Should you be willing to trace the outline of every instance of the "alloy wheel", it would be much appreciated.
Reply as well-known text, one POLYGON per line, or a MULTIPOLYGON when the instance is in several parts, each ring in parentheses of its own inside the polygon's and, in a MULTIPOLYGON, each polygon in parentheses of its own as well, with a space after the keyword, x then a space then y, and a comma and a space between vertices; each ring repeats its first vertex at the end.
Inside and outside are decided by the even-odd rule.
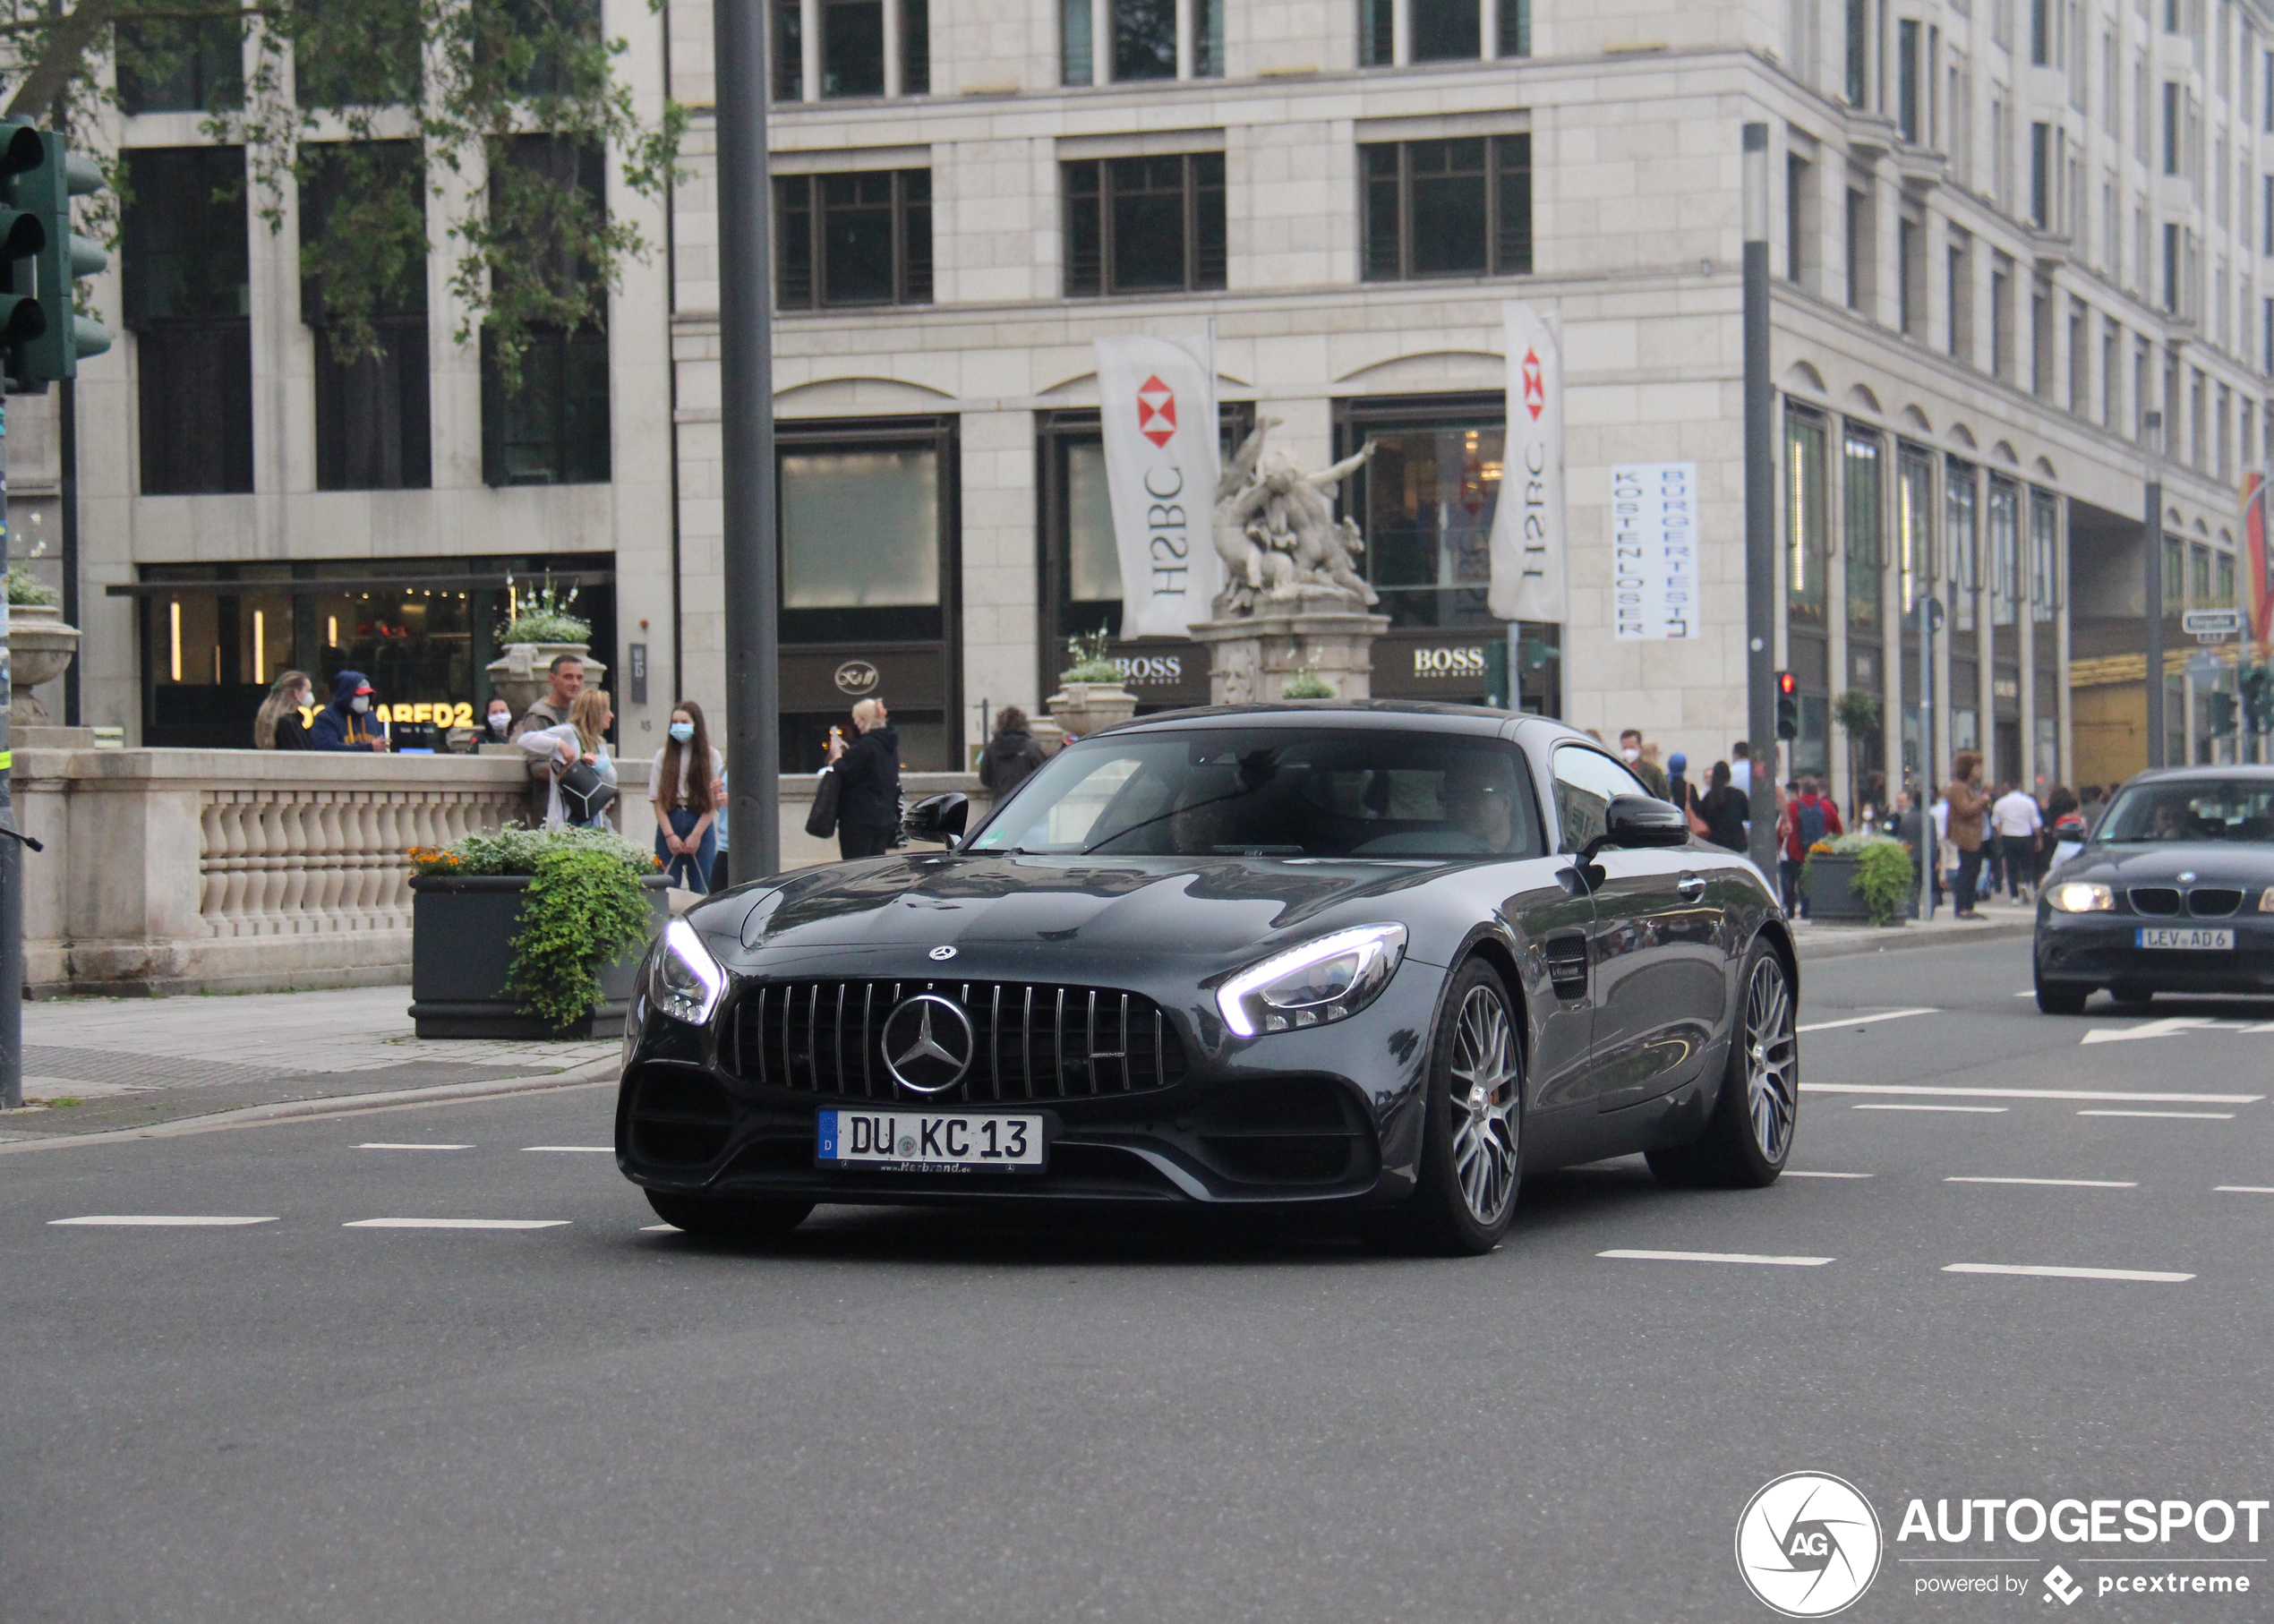
POLYGON ((1518 1169, 1519 1075, 1514 1039, 1505 1004, 1489 987, 1471 987, 1462 1004, 1455 1032, 1450 1073, 1453 1166, 1469 1216, 1482 1227, 1500 1223, 1514 1198, 1518 1169))
POLYGON ((1771 1166, 1781 1162, 1789 1146, 1797 1111, 1797 1049, 1788 983, 1781 965, 1771 956, 1757 962, 1748 991, 1744 1037, 1748 1104, 1756 1144, 1771 1166))

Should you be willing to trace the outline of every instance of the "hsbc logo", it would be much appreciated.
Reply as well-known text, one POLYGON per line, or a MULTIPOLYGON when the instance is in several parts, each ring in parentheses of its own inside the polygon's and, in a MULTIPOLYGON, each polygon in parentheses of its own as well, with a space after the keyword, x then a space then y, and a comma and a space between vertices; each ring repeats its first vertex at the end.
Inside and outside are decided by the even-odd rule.
POLYGON ((1526 408, 1533 421, 1537 422, 1544 409, 1545 400, 1543 367, 1535 349, 1529 349, 1522 364, 1523 392, 1526 408))
POLYGON ((1158 447, 1165 448, 1176 431, 1177 422, 1174 392, 1156 373, 1149 376, 1137 393, 1139 432, 1158 447))

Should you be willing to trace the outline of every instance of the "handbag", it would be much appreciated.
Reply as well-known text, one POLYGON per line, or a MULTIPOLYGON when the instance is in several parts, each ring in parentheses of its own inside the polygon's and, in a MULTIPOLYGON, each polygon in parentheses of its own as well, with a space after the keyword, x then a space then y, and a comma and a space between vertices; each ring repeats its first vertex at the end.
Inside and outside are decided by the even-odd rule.
POLYGON ((816 839, 829 839, 836 833, 841 788, 834 770, 825 769, 819 775, 812 805, 805 824, 806 833, 816 839))
POLYGON ((559 789, 564 814, 569 823, 581 825, 593 824, 617 797, 617 788, 606 782, 596 767, 579 759, 559 775, 559 789))

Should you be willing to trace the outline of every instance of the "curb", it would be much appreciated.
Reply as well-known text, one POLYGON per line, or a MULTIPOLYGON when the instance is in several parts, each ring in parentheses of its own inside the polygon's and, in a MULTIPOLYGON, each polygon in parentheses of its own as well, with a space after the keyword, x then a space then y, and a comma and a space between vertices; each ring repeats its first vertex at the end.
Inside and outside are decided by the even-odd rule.
POLYGON ((282 1102, 170 1121, 142 1127, 0 1142, 0 1155, 91 1144, 111 1144, 275 1124, 314 1117, 466 1100, 614 1081, 620 1064, 616 1059, 603 1059, 554 1073, 282 1102))
POLYGON ((1796 935, 1797 955, 1803 962, 1981 941, 2023 939, 2034 936, 2034 917, 2026 919, 1996 921, 1962 929, 1936 927, 1893 929, 1850 938, 1814 942, 1796 935))

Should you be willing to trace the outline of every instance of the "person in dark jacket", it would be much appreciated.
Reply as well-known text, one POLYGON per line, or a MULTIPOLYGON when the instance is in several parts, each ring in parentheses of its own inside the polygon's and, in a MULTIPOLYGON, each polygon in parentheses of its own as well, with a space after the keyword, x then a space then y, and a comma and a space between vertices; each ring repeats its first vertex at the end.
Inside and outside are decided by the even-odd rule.
POLYGON ((306 673, 297 670, 286 670, 277 678, 268 697, 256 715, 254 726, 254 747, 265 749, 305 750, 312 748, 308 724, 302 718, 301 711, 312 705, 313 684, 306 673))
POLYGON ((372 731, 370 723, 374 691, 363 673, 347 669, 337 675, 333 699, 317 715, 310 730, 312 748, 321 751, 387 751, 389 744, 383 734, 372 731))
POLYGON ((850 746, 833 745, 832 764, 839 786, 838 836, 842 859, 848 860, 885 854, 898 833, 900 821, 900 745, 896 731, 888 725, 888 713, 883 701, 869 697, 856 704, 851 714, 857 737, 850 746))
POLYGON ((995 736, 983 749, 978 765, 978 777, 997 805, 1008 798, 1047 758, 1029 731, 1027 716, 1016 706, 1006 706, 997 714, 995 736))
POLYGON ((1731 767, 1725 762, 1716 761, 1708 774, 1709 788, 1703 796, 1694 796, 1694 811, 1707 825, 1705 839, 1727 850, 1741 852, 1748 849, 1746 825, 1750 806, 1745 795, 1732 785, 1731 767))

